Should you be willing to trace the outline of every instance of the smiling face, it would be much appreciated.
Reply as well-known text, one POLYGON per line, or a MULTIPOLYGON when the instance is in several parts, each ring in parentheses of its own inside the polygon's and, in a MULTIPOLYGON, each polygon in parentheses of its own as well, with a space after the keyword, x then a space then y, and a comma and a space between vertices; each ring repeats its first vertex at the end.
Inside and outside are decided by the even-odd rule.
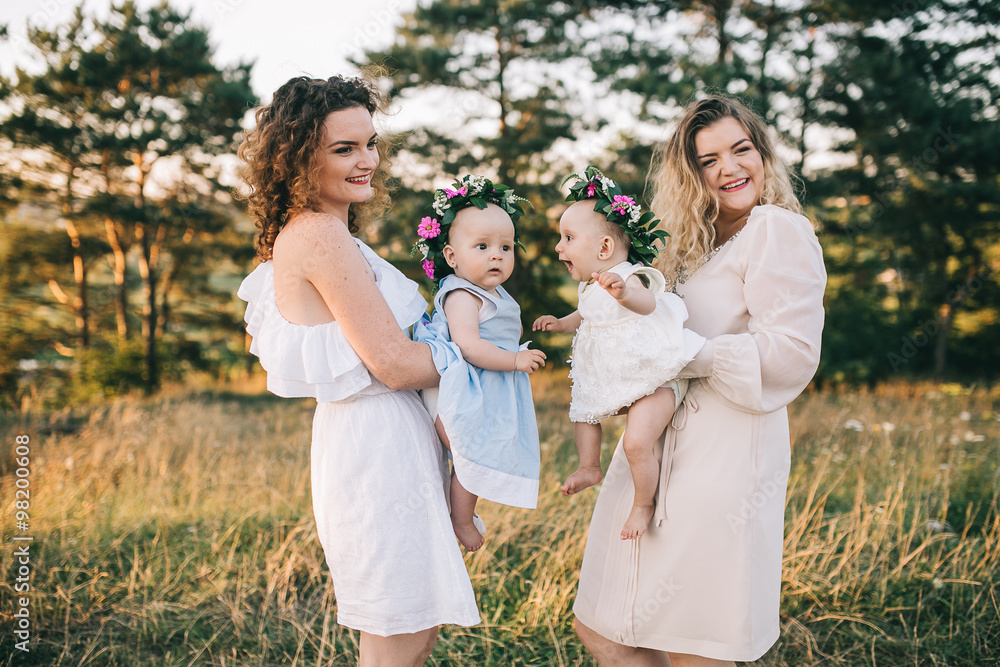
POLYGON ((559 221, 560 239, 555 248, 560 260, 566 265, 572 279, 583 282, 590 281, 593 273, 598 273, 627 259, 628 247, 618 248, 605 229, 606 220, 603 215, 594 211, 595 200, 584 200, 576 202, 566 209, 559 221))
POLYGON ((697 158, 705 184, 717 197, 719 204, 718 224, 725 225, 736 221, 758 204, 764 185, 764 166, 761 154, 740 122, 734 118, 726 117, 700 130, 695 136, 695 143, 697 158))
POLYGON ((324 121, 323 138, 318 150, 321 163, 319 178, 320 195, 319 200, 322 211, 336 216, 347 223, 350 204, 366 201, 372 197, 371 178, 379 163, 379 157, 371 114, 365 107, 355 106, 330 113, 324 121))
POLYGON ((458 212, 449 230, 449 241, 443 250, 444 259, 454 270, 457 276, 496 295, 496 288, 510 277, 514 264, 514 227, 509 215, 496 205, 488 204, 486 209, 468 207, 458 212))

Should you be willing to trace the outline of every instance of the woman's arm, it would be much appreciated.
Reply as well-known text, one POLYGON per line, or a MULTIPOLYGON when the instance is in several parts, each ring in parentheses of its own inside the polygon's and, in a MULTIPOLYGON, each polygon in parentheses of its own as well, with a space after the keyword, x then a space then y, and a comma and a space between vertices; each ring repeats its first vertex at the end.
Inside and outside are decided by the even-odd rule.
POLYGON ((295 233, 287 249, 292 251, 291 260, 302 278, 312 284, 319 293, 351 346, 371 373, 391 389, 413 389, 437 386, 439 379, 428 345, 411 341, 400 327, 377 287, 368 264, 344 223, 335 217, 317 213, 307 213, 296 218, 295 233))
POLYGON ((443 306, 451 338, 458 346, 467 362, 485 370, 504 371, 520 370, 529 373, 544 365, 545 354, 538 350, 526 350, 513 352, 502 349, 480 336, 478 317, 482 302, 478 297, 463 289, 458 289, 448 294, 443 306))
POLYGON ((801 393, 813 376, 818 366, 824 318, 823 300, 826 278, 821 247, 807 219, 782 209, 768 207, 764 219, 748 223, 748 237, 741 247, 745 263, 742 295, 749 318, 748 333, 720 335, 711 340, 711 374, 706 381, 726 400, 748 412, 767 413, 785 406, 801 393))

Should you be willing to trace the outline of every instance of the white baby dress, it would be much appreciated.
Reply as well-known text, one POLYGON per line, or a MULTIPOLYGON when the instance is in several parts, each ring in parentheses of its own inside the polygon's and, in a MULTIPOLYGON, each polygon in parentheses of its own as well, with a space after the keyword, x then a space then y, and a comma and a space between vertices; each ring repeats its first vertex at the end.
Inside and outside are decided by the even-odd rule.
MULTIPOLYGON (((290 323, 279 313, 275 299, 273 263, 263 262, 242 282, 237 295, 248 303, 245 318, 252 341, 251 349, 267 372, 268 389, 281 397, 315 397, 318 402, 313 422, 311 456, 312 499, 318 533, 333 580, 340 624, 380 636, 421 631, 441 624, 474 625, 480 621, 474 594, 452 527, 447 504, 447 466, 430 417, 415 391, 393 391, 370 374, 350 345, 335 321, 311 327, 290 323)), ((358 240, 357 244, 375 275, 377 285, 401 328, 408 328, 420 318, 427 306, 414 283, 358 240)))
POLYGON ((580 282, 578 311, 583 319, 573 340, 570 376, 572 380, 570 418, 574 422, 599 423, 671 380, 697 353, 706 341, 703 337, 682 327, 688 315, 683 301, 677 295, 665 291, 665 280, 658 270, 638 264, 623 262, 608 270, 627 280, 632 274, 642 277, 656 297, 656 309, 648 315, 641 315, 624 307, 597 282, 580 282))

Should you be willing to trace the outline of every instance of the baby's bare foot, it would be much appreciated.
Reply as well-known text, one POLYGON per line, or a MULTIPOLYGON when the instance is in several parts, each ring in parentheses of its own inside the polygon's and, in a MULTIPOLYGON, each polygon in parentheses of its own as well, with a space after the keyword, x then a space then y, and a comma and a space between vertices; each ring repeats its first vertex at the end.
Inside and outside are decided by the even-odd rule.
POLYGON ((647 531, 649 523, 654 513, 654 506, 651 504, 647 506, 634 505, 621 533, 621 540, 638 539, 647 531))
POLYGON ((581 466, 573 473, 569 476, 561 487, 561 491, 564 496, 572 495, 601 482, 603 478, 600 467, 581 466))
POLYGON ((459 523, 452 519, 453 529, 456 536, 467 551, 472 552, 476 551, 482 547, 484 543, 483 536, 472 521, 465 523, 459 523))

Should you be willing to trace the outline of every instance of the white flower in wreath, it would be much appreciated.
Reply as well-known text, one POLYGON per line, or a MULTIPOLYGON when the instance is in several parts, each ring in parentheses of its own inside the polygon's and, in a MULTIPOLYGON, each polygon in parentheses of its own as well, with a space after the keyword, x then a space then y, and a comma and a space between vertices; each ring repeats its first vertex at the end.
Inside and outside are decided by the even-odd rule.
POLYGON ((432 206, 438 216, 443 216, 444 210, 450 208, 450 204, 448 203, 448 199, 445 193, 439 191, 435 193, 434 201, 432 206))
POLYGON ((474 175, 469 178, 469 182, 471 186, 472 190, 474 190, 476 194, 480 194, 482 190, 485 185, 486 178, 481 175, 474 175))
POLYGON ((602 185, 605 190, 605 195, 609 189, 615 187, 615 183, 612 179, 602 176, 600 180, 602 185))
POLYGON ((429 251, 429 247, 426 243, 421 243, 417 245, 417 249, 421 252, 423 260, 428 258, 429 251))

